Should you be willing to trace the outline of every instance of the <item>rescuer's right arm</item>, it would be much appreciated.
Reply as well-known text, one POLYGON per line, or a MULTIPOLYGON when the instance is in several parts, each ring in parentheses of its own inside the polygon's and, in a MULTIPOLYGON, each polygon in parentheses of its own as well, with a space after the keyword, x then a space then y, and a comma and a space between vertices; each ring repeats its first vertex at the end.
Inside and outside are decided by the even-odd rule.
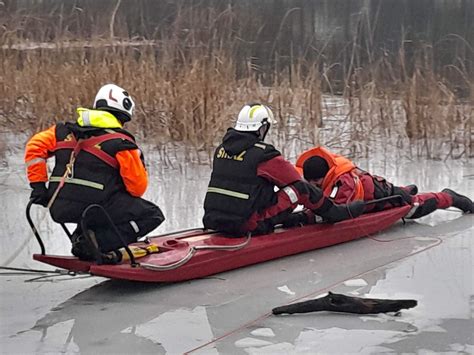
POLYGON ((46 161, 51 156, 56 144, 55 125, 46 130, 36 134, 27 142, 25 152, 24 159, 27 171, 27 177, 31 187, 33 188, 30 198, 34 200, 38 204, 45 206, 47 205, 48 197, 46 186, 45 184, 48 180, 47 166, 46 161))

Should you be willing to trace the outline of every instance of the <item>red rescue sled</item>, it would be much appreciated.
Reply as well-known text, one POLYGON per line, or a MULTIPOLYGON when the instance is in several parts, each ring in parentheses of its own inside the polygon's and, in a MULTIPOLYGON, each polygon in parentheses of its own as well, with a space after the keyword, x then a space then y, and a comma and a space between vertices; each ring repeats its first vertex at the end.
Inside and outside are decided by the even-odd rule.
MULTIPOLYGON (((334 224, 319 224, 287 229, 278 229, 273 233, 254 237, 230 238, 215 232, 209 232, 198 229, 172 233, 153 237, 149 237, 149 241, 158 246, 159 252, 137 259, 138 265, 134 266, 127 262, 116 265, 100 265, 93 262, 85 262, 71 256, 59 256, 39 254, 34 254, 33 258, 38 261, 58 267, 73 271, 89 272, 90 274, 109 278, 149 282, 174 282, 195 279, 282 257, 333 245, 357 239, 386 229, 408 213, 410 206, 403 206, 379 212, 366 214, 353 219, 344 221, 334 224)), ((136 243, 132 245, 147 245, 144 243, 136 243)))

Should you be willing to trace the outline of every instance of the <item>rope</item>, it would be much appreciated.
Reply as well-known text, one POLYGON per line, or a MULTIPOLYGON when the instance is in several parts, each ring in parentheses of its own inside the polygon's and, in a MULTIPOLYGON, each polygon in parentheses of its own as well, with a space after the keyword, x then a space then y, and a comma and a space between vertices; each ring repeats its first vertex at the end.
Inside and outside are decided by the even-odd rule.
POLYGON ((47 207, 49 210, 52 206, 64 184, 67 177, 71 177, 73 173, 73 167, 75 160, 75 151, 74 149, 71 153, 69 162, 66 166, 65 172, 64 173, 57 187, 47 205, 47 207))
MULTIPOLYGON (((36 269, 22 268, 14 267, 0 266, 0 270, 15 271, 20 274, 21 273, 36 273, 49 274, 68 275, 73 276, 79 273, 63 269, 48 270, 40 269, 36 269)), ((14 274, 16 273, 0 273, 0 275, 9 275, 14 274)))
POLYGON ((72 280, 91 278, 95 276, 88 274, 81 275, 83 276, 70 275, 64 274, 66 275, 57 274, 53 274, 55 275, 45 275, 26 280, 24 281, 25 283, 36 282, 55 282, 62 281, 60 282, 72 280), (63 277, 66 276, 72 276, 67 278, 58 279, 59 277, 63 277))
POLYGON ((225 250, 232 251, 241 249, 245 247, 251 240, 251 236, 249 232, 246 239, 243 243, 229 246, 225 245, 204 245, 192 246, 186 256, 180 260, 174 263, 166 265, 157 265, 146 263, 140 263, 140 266, 146 269, 157 271, 163 271, 175 269, 187 263, 198 250, 225 250))

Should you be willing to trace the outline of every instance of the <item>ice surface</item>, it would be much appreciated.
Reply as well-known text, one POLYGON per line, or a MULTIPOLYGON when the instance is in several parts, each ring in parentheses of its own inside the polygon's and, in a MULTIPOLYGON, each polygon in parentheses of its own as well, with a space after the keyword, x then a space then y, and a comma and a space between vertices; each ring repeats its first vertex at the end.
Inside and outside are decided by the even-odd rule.
POLYGON ((266 337, 274 337, 275 335, 275 334, 272 329, 268 328, 259 328, 252 331, 251 330, 251 335, 255 336, 266 337))
POLYGON ((286 293, 290 295, 295 295, 295 292, 291 291, 288 287, 289 286, 284 285, 276 288, 282 292, 286 293))
MULTIPOLYGON (((473 310, 474 298, 473 263, 474 257, 473 218, 450 210, 437 212, 418 221, 400 224, 377 236, 382 242, 368 238, 269 262, 222 274, 217 277, 169 285, 162 284, 148 285, 110 281, 94 277, 49 276, 30 282, 24 282, 45 274, 24 275, 2 271, 0 278, 0 350, 5 353, 171 353, 194 350, 203 354, 237 353, 302 354, 341 352, 378 353, 441 353, 458 352, 473 353, 473 310), (419 301, 418 307, 402 311, 400 316, 386 315, 366 316, 324 313, 275 317, 269 314, 273 307, 299 300, 314 298, 329 291, 343 293, 354 291, 355 286, 360 297, 413 298, 419 301), (247 340, 238 349, 235 342, 247 338, 259 341, 258 345, 247 340), (270 343, 263 328, 273 332, 270 343), (366 283, 351 283, 360 278, 366 283)), ((49 269, 31 259, 31 254, 40 250, 25 220, 24 212, 30 191, 25 177, 22 153, 25 136, 6 139, 9 147, 0 166, 0 259, 3 266, 49 269)), ((172 169, 159 164, 154 146, 146 146, 150 186, 145 196, 161 207, 168 220, 153 233, 159 233, 200 226, 203 213, 202 205, 210 173, 208 165, 181 164, 172 169)), ((416 183, 422 191, 438 191, 448 186, 461 193, 472 196, 474 189, 474 160, 432 161, 420 159, 393 159, 389 156, 373 156, 358 160, 360 166, 400 184, 416 183)), ((59 226, 53 223, 44 209, 34 206, 32 216, 50 254, 69 254, 70 244, 59 226)))
POLYGON ((367 284, 367 282, 365 280, 361 279, 355 279, 351 280, 348 280, 344 282, 345 287, 346 286, 353 287, 359 287, 366 286, 367 284))

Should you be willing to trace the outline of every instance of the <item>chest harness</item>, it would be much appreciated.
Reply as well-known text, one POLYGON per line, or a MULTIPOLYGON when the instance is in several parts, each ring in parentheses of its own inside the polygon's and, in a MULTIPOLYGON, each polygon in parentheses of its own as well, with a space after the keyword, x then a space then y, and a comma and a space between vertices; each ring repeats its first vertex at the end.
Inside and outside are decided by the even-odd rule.
MULTIPOLYGON (((100 148, 100 144, 109 140, 118 139, 126 140, 134 143, 133 139, 127 135, 122 133, 114 132, 79 140, 76 140, 73 134, 71 139, 58 142, 53 151, 56 151, 62 149, 70 149, 72 150, 69 161, 66 165, 65 171, 62 177, 57 177, 59 183, 46 207, 50 209, 64 185, 66 182, 74 182, 74 163, 80 151, 84 151, 93 155, 108 165, 115 169, 119 169, 119 164, 116 158, 106 153, 100 148)), ((89 186, 93 186, 93 182, 90 182, 89 186)), ((55 181, 54 177, 49 181, 55 181)))

